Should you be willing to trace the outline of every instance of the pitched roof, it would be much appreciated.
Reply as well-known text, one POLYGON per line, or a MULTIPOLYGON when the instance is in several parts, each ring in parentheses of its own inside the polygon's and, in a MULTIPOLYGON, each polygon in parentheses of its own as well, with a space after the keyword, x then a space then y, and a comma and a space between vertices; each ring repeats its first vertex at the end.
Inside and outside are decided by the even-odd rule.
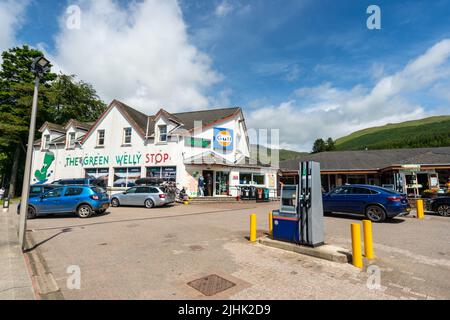
POLYGON ((50 130, 61 132, 65 133, 66 131, 65 127, 62 125, 57 124, 47 121, 40 127, 39 131, 42 132, 47 128, 50 130))
POLYGON ((68 129, 70 125, 73 125, 78 128, 83 129, 87 131, 93 126, 94 122, 81 122, 77 120, 73 119, 70 119, 66 124, 64 127, 66 130, 68 129))
POLYGON ((233 107, 229 108, 225 108, 204 110, 188 112, 178 113, 172 114, 182 121, 183 126, 186 130, 190 130, 194 128, 194 121, 201 121, 203 126, 208 126, 212 125, 218 121, 236 115, 241 109, 238 107, 233 107))
POLYGON ((112 104, 113 104, 119 109, 120 109, 130 123, 135 125, 143 136, 145 135, 147 124, 147 115, 121 102, 117 100, 113 100, 112 104))
POLYGON ((450 147, 443 147, 441 148, 426 148, 404 149, 374 150, 352 151, 341 151, 325 152, 314 154, 310 154, 294 159, 284 161, 280 161, 280 169, 283 171, 294 171, 298 170, 300 161, 315 161, 320 162, 321 170, 333 171, 346 170, 377 170, 393 166, 399 166, 405 164, 427 164, 440 165, 445 164, 450 165, 450 147))

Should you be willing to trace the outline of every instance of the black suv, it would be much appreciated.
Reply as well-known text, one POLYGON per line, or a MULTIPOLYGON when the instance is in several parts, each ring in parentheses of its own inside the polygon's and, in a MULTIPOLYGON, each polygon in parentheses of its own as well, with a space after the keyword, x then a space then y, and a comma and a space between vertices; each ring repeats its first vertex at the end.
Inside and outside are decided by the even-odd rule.
POLYGON ((440 197, 434 198, 430 200, 430 205, 431 211, 438 213, 439 215, 449 217, 450 215, 450 197, 445 196, 447 197, 440 197))

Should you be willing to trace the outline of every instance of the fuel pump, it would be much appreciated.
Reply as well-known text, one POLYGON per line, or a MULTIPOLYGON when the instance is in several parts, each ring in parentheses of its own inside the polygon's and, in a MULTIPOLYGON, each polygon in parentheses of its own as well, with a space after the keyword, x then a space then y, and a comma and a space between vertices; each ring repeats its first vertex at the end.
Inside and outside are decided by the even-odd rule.
POLYGON ((292 242, 315 247, 324 244, 324 238, 323 210, 322 197, 322 192, 320 174, 320 163, 310 161, 308 162, 301 162, 299 167, 299 185, 284 185, 281 191, 281 197, 280 210, 273 210, 273 238, 279 240, 292 242))

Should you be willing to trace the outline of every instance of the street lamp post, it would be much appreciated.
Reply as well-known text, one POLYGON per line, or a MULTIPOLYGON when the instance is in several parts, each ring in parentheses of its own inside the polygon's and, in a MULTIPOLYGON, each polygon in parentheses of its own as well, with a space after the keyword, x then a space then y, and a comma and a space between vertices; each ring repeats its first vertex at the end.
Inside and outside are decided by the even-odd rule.
POLYGON ((31 67, 32 71, 35 75, 35 80, 33 100, 31 114, 29 133, 25 167, 24 172, 22 192, 20 213, 19 230, 19 241, 23 251, 25 248, 26 224, 27 223, 28 205, 30 185, 32 156, 36 121, 38 96, 39 83, 44 74, 49 68, 50 62, 42 56, 34 60, 31 67))

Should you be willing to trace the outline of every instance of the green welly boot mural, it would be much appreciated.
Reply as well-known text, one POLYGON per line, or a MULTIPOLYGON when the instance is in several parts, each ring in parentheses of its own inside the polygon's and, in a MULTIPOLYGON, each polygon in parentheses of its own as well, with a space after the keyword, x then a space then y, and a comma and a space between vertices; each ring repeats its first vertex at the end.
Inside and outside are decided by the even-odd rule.
POLYGON ((50 152, 46 152, 45 156, 44 157, 43 164, 41 169, 35 171, 34 175, 37 181, 40 183, 46 182, 51 173, 48 173, 48 170, 55 159, 55 157, 54 153, 50 152))

